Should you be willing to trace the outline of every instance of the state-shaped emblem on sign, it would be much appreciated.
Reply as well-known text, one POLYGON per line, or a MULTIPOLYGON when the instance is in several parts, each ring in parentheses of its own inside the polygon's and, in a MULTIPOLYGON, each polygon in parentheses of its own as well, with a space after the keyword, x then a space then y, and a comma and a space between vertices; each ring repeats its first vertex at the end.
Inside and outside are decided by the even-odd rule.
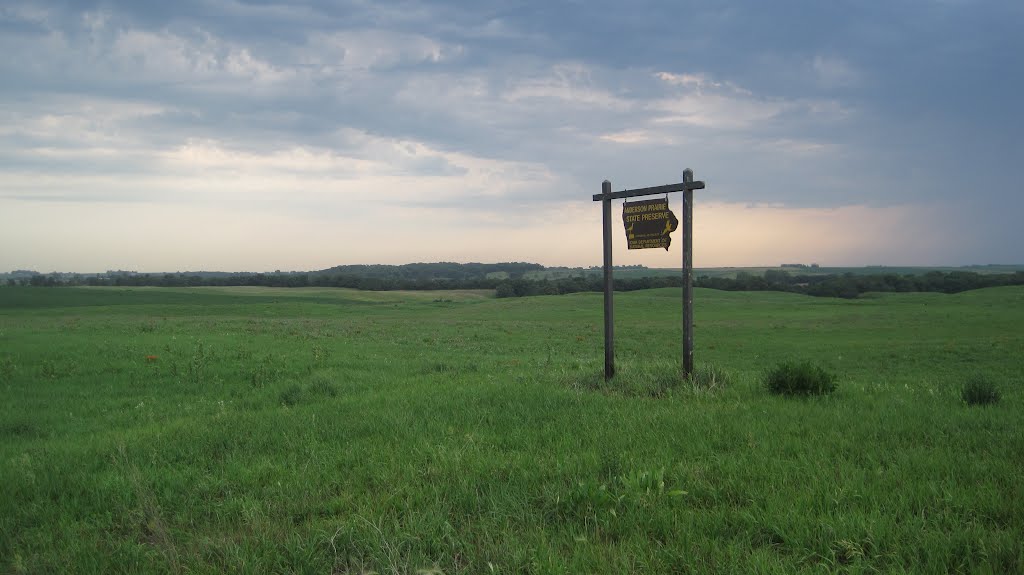
POLYGON ((678 228, 679 221, 669 207, 667 198, 623 203, 623 220, 629 249, 665 248, 667 251, 671 243, 670 234, 678 228))

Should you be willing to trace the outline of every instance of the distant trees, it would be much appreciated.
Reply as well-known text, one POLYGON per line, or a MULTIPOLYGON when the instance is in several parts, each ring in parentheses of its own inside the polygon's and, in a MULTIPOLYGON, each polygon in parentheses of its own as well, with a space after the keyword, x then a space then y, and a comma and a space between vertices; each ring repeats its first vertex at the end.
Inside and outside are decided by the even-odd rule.
POLYGON ((61 285, 61 283, 57 276, 53 274, 38 274, 32 276, 29 281, 29 285, 39 287, 51 287, 61 285))
MULTIPOLYGON (((811 275, 794 275, 784 270, 767 270, 762 276, 742 271, 737 273, 735 278, 702 276, 695 280, 696 287, 733 291, 784 291, 822 297, 854 298, 866 292, 931 292, 954 293, 975 289, 1008 285, 1024 285, 1024 272, 987 274, 961 271, 946 272, 934 271, 922 275, 872 274, 859 275, 854 273, 811 275)), ((603 290, 602 278, 596 274, 585 277, 576 277, 553 280, 523 280, 504 282, 496 293, 498 297, 518 297, 551 293, 598 292, 603 290)), ((614 285, 616 292, 665 287, 681 287, 682 276, 627 278, 615 279, 614 285)))
POLYGON ((769 270, 761 278, 741 271, 734 279, 701 277, 695 282, 698 287, 707 287, 715 289, 743 291, 787 291, 825 297, 852 298, 867 292, 931 292, 954 293, 975 289, 1008 285, 1024 285, 1024 272, 983 274, 964 271, 931 271, 924 274, 856 274, 849 272, 841 274, 793 275, 785 271, 769 270))
POLYGON ((190 287, 195 286, 340 287, 379 291, 391 290, 494 289, 503 280, 487 278, 490 273, 499 272, 503 277, 519 279, 528 272, 545 270, 540 264, 517 262, 491 264, 442 262, 409 264, 400 266, 384 265, 368 265, 340 266, 321 271, 311 272, 239 273, 209 272, 192 272, 153 274, 119 271, 109 271, 102 275, 54 274, 37 274, 14 281, 40 287, 61 285, 190 287))
MULTIPOLYGON (((462 264, 444 262, 408 264, 401 266, 374 265, 340 266, 317 272, 238 273, 202 272, 151 274, 128 272, 109 272, 99 277, 60 273, 44 274, 34 273, 29 277, 9 278, 5 284, 49 287, 65 285, 190 287, 197 286, 334 287, 378 291, 401 290, 492 289, 499 298, 603 291, 603 279, 598 268, 561 277, 546 276, 542 273, 526 276, 528 272, 544 272, 546 268, 538 264, 516 262, 492 264, 462 264)), ((931 271, 921 274, 871 273, 795 273, 814 270, 815 265, 800 267, 793 264, 784 269, 770 269, 759 275, 740 270, 733 278, 702 276, 694 280, 697 287, 734 291, 784 291, 824 297, 853 298, 867 292, 932 292, 955 293, 973 289, 1006 285, 1024 285, 1024 272, 981 274, 969 271, 931 271)), ((681 275, 669 275, 615 278, 614 286, 617 291, 623 291, 682 286, 681 275)))

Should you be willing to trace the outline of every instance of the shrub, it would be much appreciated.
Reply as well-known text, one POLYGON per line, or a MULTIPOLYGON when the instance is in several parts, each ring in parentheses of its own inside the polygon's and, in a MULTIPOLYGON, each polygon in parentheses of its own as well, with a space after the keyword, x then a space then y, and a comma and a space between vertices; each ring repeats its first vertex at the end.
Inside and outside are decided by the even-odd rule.
POLYGON ((961 395, 963 401, 969 405, 985 405, 997 403, 1001 396, 999 391, 992 381, 982 376, 974 376, 964 384, 961 395))
POLYGON ((763 382, 768 391, 772 393, 791 396, 826 395, 836 390, 836 376, 807 361, 799 363, 788 361, 780 363, 765 373, 763 382))

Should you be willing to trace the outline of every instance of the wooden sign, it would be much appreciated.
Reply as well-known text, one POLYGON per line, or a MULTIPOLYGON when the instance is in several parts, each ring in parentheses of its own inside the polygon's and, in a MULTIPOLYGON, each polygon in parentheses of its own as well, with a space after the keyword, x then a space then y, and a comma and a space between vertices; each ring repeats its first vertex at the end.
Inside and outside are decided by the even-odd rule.
POLYGON ((631 202, 624 202, 622 215, 629 249, 663 248, 667 251, 671 243, 670 233, 677 229, 679 222, 669 207, 667 198, 631 202))
MULTIPOLYGON (((692 169, 686 168, 683 173, 683 181, 679 183, 613 192, 609 180, 603 181, 601 193, 593 195, 592 200, 602 202, 604 310, 604 338, 605 380, 611 379, 615 374, 612 242, 613 228, 612 200, 683 192, 682 269, 683 279, 682 302, 682 328, 683 338, 682 361, 684 378, 693 375, 693 337, 692 240, 693 190, 705 189, 704 181, 694 181, 692 169)), ((626 203, 623 212, 623 220, 630 249, 641 249, 649 247, 667 247, 670 243, 669 233, 677 228, 679 222, 668 208, 667 198, 663 199, 626 203)))

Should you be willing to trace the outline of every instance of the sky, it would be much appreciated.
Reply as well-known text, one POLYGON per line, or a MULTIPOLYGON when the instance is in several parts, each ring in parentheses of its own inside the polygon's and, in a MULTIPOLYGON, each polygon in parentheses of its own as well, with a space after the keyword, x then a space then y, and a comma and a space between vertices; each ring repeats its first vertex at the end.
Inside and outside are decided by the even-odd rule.
MULTIPOLYGON (((1016 169, 1024 160, 1024 3, 1018 0, 576 1, 373 2, 366 0, 3 1, 0 5, 0 270, 75 271, 317 270, 341 264, 529 261, 551 266, 601 266, 601 208, 592 198, 607 179, 617 191, 679 182, 688 167, 707 187, 694 193, 694 264, 701 267, 818 263, 823 266, 1022 264, 1024 196, 1016 169)), ((626 250, 619 200, 613 206, 615 265, 680 266, 679 232, 671 250, 626 250)), ((681 194, 671 195, 672 210, 681 213, 681 194)))

